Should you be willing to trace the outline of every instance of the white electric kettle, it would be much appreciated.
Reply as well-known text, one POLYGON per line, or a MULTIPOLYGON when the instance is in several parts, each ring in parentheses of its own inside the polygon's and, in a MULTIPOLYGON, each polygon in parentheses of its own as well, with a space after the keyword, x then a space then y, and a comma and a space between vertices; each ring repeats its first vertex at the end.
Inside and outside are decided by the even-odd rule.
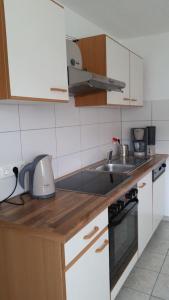
POLYGON ((44 154, 45 155, 40 155, 35 158, 34 161, 24 166, 19 175, 19 182, 22 188, 25 188, 25 176, 28 171, 29 173, 29 191, 32 197, 35 198, 39 198, 44 199, 49 198, 55 195, 55 188, 54 177, 52 167, 52 157, 44 154))

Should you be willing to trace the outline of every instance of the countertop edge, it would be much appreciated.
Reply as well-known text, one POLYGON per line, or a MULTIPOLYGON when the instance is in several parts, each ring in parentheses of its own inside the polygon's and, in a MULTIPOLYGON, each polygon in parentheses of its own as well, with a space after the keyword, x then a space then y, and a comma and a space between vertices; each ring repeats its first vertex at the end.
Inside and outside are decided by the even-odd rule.
POLYGON ((69 240, 85 226, 101 213, 105 209, 119 198, 140 180, 146 175, 150 172, 162 162, 168 159, 169 155, 165 154, 157 154, 149 161, 142 166, 138 167, 131 175, 131 178, 121 184, 116 188, 108 195, 103 197, 98 195, 97 200, 99 197, 101 202, 97 208, 93 209, 89 212, 83 215, 83 216, 76 225, 69 229, 67 233, 63 234, 59 234, 55 229, 47 228, 36 228, 21 224, 17 224, 13 222, 0 219, 0 228, 7 228, 21 231, 35 236, 42 237, 45 239, 50 239, 55 240, 61 243, 65 243, 69 240))

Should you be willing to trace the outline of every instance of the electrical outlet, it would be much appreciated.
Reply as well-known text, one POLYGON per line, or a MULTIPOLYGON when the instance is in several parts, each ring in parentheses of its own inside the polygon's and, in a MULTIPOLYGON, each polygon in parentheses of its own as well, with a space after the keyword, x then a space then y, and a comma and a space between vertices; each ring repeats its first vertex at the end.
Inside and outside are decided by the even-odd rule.
POLYGON ((0 179, 6 178, 14 176, 13 169, 15 167, 17 167, 19 171, 22 169, 25 164, 25 162, 24 161, 20 161, 18 162, 9 164, 4 166, 0 166, 0 179))

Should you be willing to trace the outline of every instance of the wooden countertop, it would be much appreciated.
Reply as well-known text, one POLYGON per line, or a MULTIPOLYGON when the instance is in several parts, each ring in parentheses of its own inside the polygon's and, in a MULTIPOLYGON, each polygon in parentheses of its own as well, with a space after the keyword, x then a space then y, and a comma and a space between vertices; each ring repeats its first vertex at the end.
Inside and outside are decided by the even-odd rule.
MULTIPOLYGON (((33 199, 28 195, 24 195, 25 203, 23 206, 16 206, 5 203, 0 203, 0 227, 5 227, 13 228, 34 234, 49 239, 49 238, 58 240, 62 242, 66 242, 84 226, 106 208, 114 202, 156 166, 167 159, 169 156, 164 154, 160 154, 154 156, 150 161, 135 170, 127 181, 121 184, 117 187, 107 196, 98 196, 66 191, 57 191, 55 197, 48 200, 39 200, 33 199)), ((14 201, 20 201, 18 196, 10 200, 14 201)))

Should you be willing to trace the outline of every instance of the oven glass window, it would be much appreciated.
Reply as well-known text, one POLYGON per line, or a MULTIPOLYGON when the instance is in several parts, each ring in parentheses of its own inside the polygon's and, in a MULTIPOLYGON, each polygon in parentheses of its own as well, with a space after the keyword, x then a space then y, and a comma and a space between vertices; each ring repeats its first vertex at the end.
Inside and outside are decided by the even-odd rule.
POLYGON ((138 228, 137 221, 138 223, 137 211, 137 204, 132 210, 127 213, 125 217, 120 224, 116 225, 113 226, 109 225, 109 240, 110 244, 109 248, 110 254, 110 283, 112 289, 124 271, 126 267, 136 252, 138 248, 138 228))

